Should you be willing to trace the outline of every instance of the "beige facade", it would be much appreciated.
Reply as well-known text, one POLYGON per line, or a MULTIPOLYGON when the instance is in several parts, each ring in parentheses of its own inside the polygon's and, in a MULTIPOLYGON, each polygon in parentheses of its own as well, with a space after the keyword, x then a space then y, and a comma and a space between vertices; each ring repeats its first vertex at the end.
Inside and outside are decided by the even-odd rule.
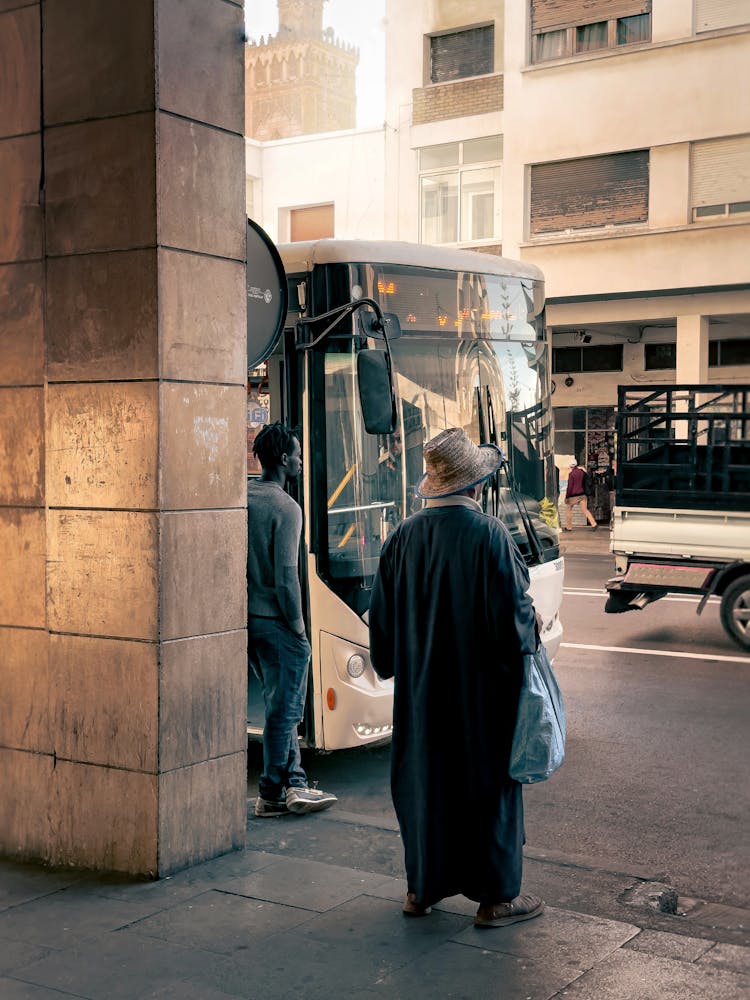
MULTIPOLYGON (((434 174, 443 178, 444 206, 463 197, 465 169, 461 150, 482 138, 502 134, 501 193, 493 234, 506 256, 528 260, 543 268, 547 283, 547 318, 560 371, 554 374, 559 451, 594 464, 608 461, 617 384, 750 380, 750 105, 741 97, 750 59, 750 8, 745 5, 686 0, 605 3, 492 2, 455 3, 426 0, 410 6, 407 25, 397 3, 388 3, 390 31, 387 48, 387 106, 390 125, 385 190, 398 192, 388 218, 389 235, 416 241, 425 237, 425 214, 435 209, 425 198, 424 185, 434 174), (426 82, 431 38, 485 24, 494 26, 496 60, 491 72, 451 82, 426 82), (539 24, 564 51, 556 58, 537 59, 539 24), (459 163, 426 171, 433 149, 448 164, 447 148, 458 145, 459 163), (469 112, 457 88, 475 91, 476 100, 469 112), (491 86, 501 95, 490 109, 481 97, 491 86), (634 27, 648 37, 618 45, 634 27), (448 187, 451 172, 459 179, 448 187)), ((476 246, 479 242, 459 232, 456 243, 476 246)))
MULTIPOLYGON (((386 119, 381 160, 370 145, 368 176, 382 168, 383 186, 353 184, 350 165, 356 158, 341 159, 332 137, 321 136, 303 151, 293 143, 250 150, 262 196, 258 215, 283 239, 286 206, 336 201, 335 236, 357 237, 357 214, 345 210, 341 201, 367 193, 365 236, 466 246, 528 260, 543 268, 547 281, 548 319, 558 371, 553 373, 560 453, 595 463, 608 461, 617 384, 702 381, 721 382, 750 381, 750 106, 745 97, 750 51, 750 8, 745 0, 554 0, 421 0, 407 5, 386 0, 386 119), (307 171, 314 155, 326 171, 307 171)), ((350 136, 351 148, 372 140, 350 136)))

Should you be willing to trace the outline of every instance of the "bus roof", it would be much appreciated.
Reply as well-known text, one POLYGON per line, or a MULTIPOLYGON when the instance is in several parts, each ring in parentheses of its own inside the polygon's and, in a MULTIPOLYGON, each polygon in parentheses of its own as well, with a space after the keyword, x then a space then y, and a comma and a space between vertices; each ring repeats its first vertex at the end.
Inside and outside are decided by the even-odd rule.
POLYGON ((375 263, 417 266, 443 270, 481 273, 543 281, 543 275, 540 269, 528 263, 470 250, 394 241, 381 241, 322 239, 314 241, 283 244, 278 247, 286 272, 291 274, 311 271, 316 264, 343 263, 375 263))

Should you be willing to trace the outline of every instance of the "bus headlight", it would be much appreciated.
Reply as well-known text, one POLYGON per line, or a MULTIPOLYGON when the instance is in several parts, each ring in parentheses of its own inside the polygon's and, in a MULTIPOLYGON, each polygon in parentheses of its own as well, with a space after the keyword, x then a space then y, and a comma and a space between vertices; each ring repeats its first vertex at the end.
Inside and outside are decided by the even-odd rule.
POLYGON ((359 654, 354 654, 347 660, 347 672, 350 677, 354 679, 361 677, 365 670, 366 664, 363 656, 359 654))

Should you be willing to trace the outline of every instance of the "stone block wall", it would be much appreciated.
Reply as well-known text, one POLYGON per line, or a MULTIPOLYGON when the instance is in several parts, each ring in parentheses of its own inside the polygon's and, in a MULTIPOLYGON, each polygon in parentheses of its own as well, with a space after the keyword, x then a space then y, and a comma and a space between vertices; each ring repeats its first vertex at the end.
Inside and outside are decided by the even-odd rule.
POLYGON ((97 0, 0 1, 0 554, 0 678, 6 695, 0 701, 0 854, 55 863, 157 875, 243 845, 245 820, 246 550, 245 477, 246 413, 243 8, 232 0, 132 0, 127 4, 104 4, 97 0))

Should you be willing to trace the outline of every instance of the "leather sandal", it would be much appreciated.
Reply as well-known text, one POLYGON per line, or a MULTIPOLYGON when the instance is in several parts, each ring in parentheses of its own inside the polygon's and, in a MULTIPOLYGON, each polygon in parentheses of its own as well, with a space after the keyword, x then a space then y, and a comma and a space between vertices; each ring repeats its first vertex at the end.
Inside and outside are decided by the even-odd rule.
POLYGON ((410 917, 422 917, 431 913, 431 907, 422 905, 416 901, 416 897, 414 893, 408 892, 402 909, 403 915, 410 917))
POLYGON ((543 912, 545 905, 542 899, 534 895, 528 894, 516 896, 512 901, 491 904, 483 904, 479 906, 474 922, 475 927, 500 927, 518 922, 535 918, 543 912))

